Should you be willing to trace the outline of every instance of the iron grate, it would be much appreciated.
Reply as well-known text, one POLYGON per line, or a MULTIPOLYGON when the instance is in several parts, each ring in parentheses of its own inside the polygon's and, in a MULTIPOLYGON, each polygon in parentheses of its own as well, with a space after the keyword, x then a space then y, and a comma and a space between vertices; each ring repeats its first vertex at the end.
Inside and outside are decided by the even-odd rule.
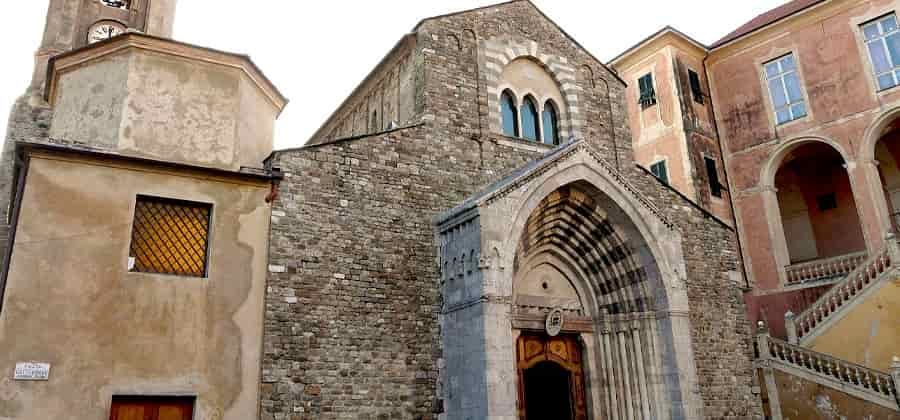
POLYGON ((212 206, 208 204, 190 202, 143 196, 138 196, 136 204, 130 251, 130 256, 134 259, 131 271, 140 272, 203 277, 206 275, 207 254, 210 217, 212 206))

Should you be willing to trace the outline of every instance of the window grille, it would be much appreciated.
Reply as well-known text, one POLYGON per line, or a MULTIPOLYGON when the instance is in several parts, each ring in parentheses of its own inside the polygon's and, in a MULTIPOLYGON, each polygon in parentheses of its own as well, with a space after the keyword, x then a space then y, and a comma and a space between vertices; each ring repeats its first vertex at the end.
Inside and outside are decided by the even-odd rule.
POLYGON ((807 110, 793 54, 789 54, 764 64, 766 79, 777 124, 782 124, 807 116, 807 110))
POLYGON ((652 74, 648 74, 642 77, 638 80, 640 96, 639 97, 639 102, 643 108, 646 108, 656 104, 657 101, 653 84, 652 74))
POLYGON ((130 267, 131 271, 139 272, 204 277, 206 273, 210 218, 212 206, 207 204, 144 196, 138 196, 136 203, 130 253, 133 262, 130 267))
POLYGON ((689 78, 690 86, 693 98, 695 102, 702 104, 704 103, 704 97, 700 82, 699 75, 695 71, 688 69, 689 78))
POLYGON ((900 84, 900 32, 895 14, 892 13, 865 24, 861 27, 879 90, 889 89, 900 84))

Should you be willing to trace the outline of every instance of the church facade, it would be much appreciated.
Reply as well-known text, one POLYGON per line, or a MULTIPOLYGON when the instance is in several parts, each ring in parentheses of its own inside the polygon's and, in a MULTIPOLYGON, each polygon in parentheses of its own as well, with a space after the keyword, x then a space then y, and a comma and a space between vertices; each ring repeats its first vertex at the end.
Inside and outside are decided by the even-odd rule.
POLYGON ((754 380, 753 343, 742 297, 744 283, 734 229, 637 165, 627 124, 626 83, 528 1, 516 1, 423 20, 394 47, 303 148, 272 151, 272 125, 287 101, 247 57, 170 41, 174 1, 51 1, 44 47, 48 63, 13 111, 3 159, 11 210, 0 324, 0 364, 15 375, 0 378, 0 418, 304 419, 359 418, 458 419, 613 418, 634 419, 759 418, 763 413, 754 380))

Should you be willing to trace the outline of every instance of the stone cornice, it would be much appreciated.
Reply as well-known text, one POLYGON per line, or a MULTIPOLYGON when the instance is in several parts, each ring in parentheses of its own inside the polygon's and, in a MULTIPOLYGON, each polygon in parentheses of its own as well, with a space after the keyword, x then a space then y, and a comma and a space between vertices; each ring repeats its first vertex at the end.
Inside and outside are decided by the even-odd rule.
POLYGON ((47 73, 47 85, 44 98, 52 105, 56 95, 59 80, 63 74, 90 64, 100 59, 129 50, 143 50, 188 60, 225 66, 241 70, 260 90, 266 98, 280 113, 286 105, 288 101, 275 86, 252 61, 249 56, 225 52, 134 32, 130 32, 119 36, 62 54, 52 57, 49 63, 47 73))

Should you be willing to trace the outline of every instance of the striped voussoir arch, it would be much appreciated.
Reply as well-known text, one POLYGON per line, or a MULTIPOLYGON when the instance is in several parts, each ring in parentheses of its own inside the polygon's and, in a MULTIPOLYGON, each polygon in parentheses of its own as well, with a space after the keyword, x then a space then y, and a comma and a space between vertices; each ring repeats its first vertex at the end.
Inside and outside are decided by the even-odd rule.
POLYGON ((575 186, 565 186, 548 195, 529 217, 516 254, 516 265, 535 257, 544 252, 561 253, 568 260, 578 265, 579 271, 590 278, 581 279, 592 288, 597 295, 599 310, 605 309, 608 315, 654 311, 647 272, 625 237, 622 229, 617 229, 608 218, 606 210, 593 196, 575 186))

